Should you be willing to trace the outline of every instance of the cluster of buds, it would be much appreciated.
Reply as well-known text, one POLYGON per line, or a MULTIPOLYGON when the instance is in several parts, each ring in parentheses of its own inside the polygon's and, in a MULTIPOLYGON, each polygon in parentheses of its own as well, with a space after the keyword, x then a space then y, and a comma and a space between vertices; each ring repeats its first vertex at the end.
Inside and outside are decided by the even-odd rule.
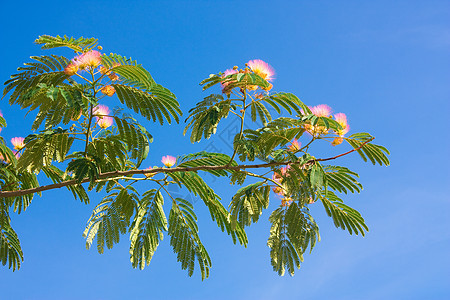
POLYGON ((276 186, 272 188, 273 192, 281 197, 282 197, 282 205, 284 206, 288 205, 292 202, 292 198, 288 197, 286 189, 282 183, 283 181, 283 176, 286 176, 287 172, 290 168, 289 164, 288 166, 280 168, 280 173, 276 172, 274 172, 272 176, 272 180, 276 182, 277 184, 276 186))
MULTIPOLYGON (((350 126, 348 124, 346 115, 343 113, 338 113, 332 116, 332 110, 327 104, 322 104, 312 107, 310 107, 311 111, 315 116, 320 117, 334 118, 335 121, 341 125, 342 129, 333 132, 339 136, 333 140, 332 144, 333 146, 341 144, 343 140, 344 135, 350 130, 350 126)), ((305 130, 313 136, 317 136, 323 134, 328 134, 329 130, 324 126, 305 124, 305 130)))
MULTIPOLYGON (((230 75, 240 73, 253 73, 258 75, 262 78, 269 82, 274 80, 275 73, 273 68, 267 63, 261 60, 258 59, 254 60, 250 60, 246 65, 247 67, 243 70, 238 70, 238 67, 236 66, 231 69, 227 69, 222 75, 222 78, 226 79, 225 78, 230 75)), ((222 86, 222 93, 229 95, 233 87, 233 80, 227 79, 221 82, 222 86)), ((251 85, 246 88, 249 90, 257 90, 259 86, 255 85, 251 85)), ((273 85, 269 83, 269 87, 265 88, 264 90, 268 91, 272 89, 273 85)))
POLYGON ((115 90, 113 86, 109 85, 104 85, 106 86, 103 86, 100 90, 103 94, 110 97, 114 95, 115 94, 115 90))

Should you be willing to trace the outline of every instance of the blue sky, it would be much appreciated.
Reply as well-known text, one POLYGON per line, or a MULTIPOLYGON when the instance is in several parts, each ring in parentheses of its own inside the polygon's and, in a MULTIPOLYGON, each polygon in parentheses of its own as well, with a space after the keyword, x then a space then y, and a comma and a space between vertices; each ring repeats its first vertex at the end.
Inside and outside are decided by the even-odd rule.
MULTIPOLYGON (((95 250, 86 250, 81 234, 95 204, 102 196, 91 195, 91 204, 87 206, 72 199, 66 190, 49 191, 37 198, 26 212, 12 217, 13 226, 19 235, 25 256, 21 270, 14 272, 0 267, 1 299, 331 299, 442 299, 450 297, 450 222, 449 173, 450 27, 450 1, 276 1, 198 1, 106 1, 50 2, 2 1, 0 16, 1 47, 0 80, 4 83, 29 56, 44 53, 32 42, 41 34, 98 37, 105 52, 114 52, 135 58, 150 71, 156 80, 175 93, 185 113, 206 95, 198 84, 205 77, 256 58, 269 62, 276 70, 275 91, 293 92, 309 105, 325 103, 347 115, 353 132, 368 131, 376 137, 375 142, 387 146, 391 153, 391 167, 376 167, 363 162, 357 155, 344 157, 341 162, 360 174, 364 189, 361 194, 346 196, 349 205, 361 211, 371 231, 365 237, 351 236, 334 226, 320 205, 311 208, 320 228, 322 240, 293 277, 280 277, 272 270, 267 246, 269 210, 248 230, 249 244, 247 248, 231 244, 231 238, 220 232, 200 202, 196 202, 201 237, 213 260, 210 278, 202 282, 196 273, 191 279, 180 267, 169 245, 169 239, 165 239, 148 267, 143 271, 133 270, 129 261, 127 235, 113 249, 100 256, 95 250)), ((146 123, 155 138, 147 162, 151 165, 159 164, 162 154, 179 155, 206 149, 212 141, 192 145, 182 134, 183 124, 166 126, 146 123)), ((10 107, 4 98, 0 106, 9 126, 0 133, 7 140, 15 136, 26 136, 33 120, 17 107, 10 107)), ((211 183, 227 205, 236 188, 218 180, 211 183)), ((220 150, 229 151, 223 140, 218 135, 211 143, 220 150)), ((341 153, 344 148, 326 150, 330 153, 341 153)), ((57 53, 72 56, 69 51, 57 53)), ((274 199, 270 208, 277 206, 274 199)))

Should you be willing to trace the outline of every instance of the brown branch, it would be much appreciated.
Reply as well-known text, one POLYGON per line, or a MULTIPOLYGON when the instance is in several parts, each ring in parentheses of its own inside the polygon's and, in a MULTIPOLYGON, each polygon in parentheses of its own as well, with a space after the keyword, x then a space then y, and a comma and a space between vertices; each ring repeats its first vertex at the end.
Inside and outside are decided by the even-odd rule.
MULTIPOLYGON (((227 170, 234 171, 246 169, 254 169, 297 164, 301 162, 295 161, 289 161, 287 162, 274 162, 259 164, 246 165, 228 166, 229 165, 216 166, 180 167, 172 168, 159 168, 135 170, 106 172, 99 174, 98 179, 103 179, 108 178, 112 179, 117 177, 124 176, 142 174, 140 175, 151 174, 165 173, 206 171, 211 170, 227 170)), ((23 190, 13 191, 0 191, 0 198, 21 196, 53 189, 85 183, 91 181, 88 177, 79 182, 75 179, 53 184, 23 190)), ((309 165, 315 162, 332 160, 349 154, 362 148, 366 144, 374 139, 374 138, 362 143, 359 147, 339 155, 333 157, 321 159, 311 159, 302 165, 309 165)))

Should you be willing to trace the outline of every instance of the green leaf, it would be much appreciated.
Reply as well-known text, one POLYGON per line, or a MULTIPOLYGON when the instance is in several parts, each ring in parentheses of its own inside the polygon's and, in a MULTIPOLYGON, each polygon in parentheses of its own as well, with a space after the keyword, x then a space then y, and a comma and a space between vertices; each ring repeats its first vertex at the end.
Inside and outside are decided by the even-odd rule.
POLYGON ((364 145, 359 149, 358 148, 364 143, 373 138, 370 134, 366 133, 357 133, 352 135, 345 139, 354 149, 358 149, 357 152, 358 152, 363 160, 366 161, 369 159, 374 165, 376 164, 388 166, 390 164, 389 160, 387 156, 391 153, 383 146, 374 144, 369 142, 364 145))
POLYGON ((149 91, 143 91, 136 88, 120 84, 114 84, 112 85, 115 89, 119 100, 129 108, 140 114, 146 118, 155 122, 158 121, 162 126, 165 118, 169 124, 172 122, 172 117, 178 124, 179 120, 179 116, 182 114, 175 96, 168 90, 159 85, 154 85, 149 91))
POLYGON ((220 120, 228 116, 231 106, 231 100, 229 99, 224 100, 223 96, 215 94, 212 94, 199 103, 197 103, 195 107, 189 111, 190 114, 186 120, 186 122, 191 119, 185 128, 184 132, 184 136, 190 128, 191 132, 192 130, 190 139, 192 143, 199 142, 202 138, 209 139, 216 131, 220 120))
POLYGON ((173 200, 169 216, 169 227, 168 234, 171 236, 170 243, 175 253, 177 253, 177 259, 181 264, 183 270, 187 268, 189 277, 193 275, 196 259, 200 269, 202 280, 209 277, 209 270, 211 266, 211 261, 209 256, 198 235, 198 229, 196 223, 197 218, 193 211, 193 207, 191 203, 181 198, 177 198, 173 200))
POLYGON ((310 216, 306 207, 300 209, 294 201, 289 207, 281 207, 272 212, 269 220, 272 224, 270 231, 270 235, 267 244, 271 248, 270 252, 271 262, 274 271, 278 272, 279 276, 283 276, 286 270, 293 276, 296 268, 300 268, 300 262, 303 261, 303 254, 309 246, 311 252, 316 242, 320 240, 320 236, 318 231, 318 227, 313 218, 310 216))
POLYGON ((159 242, 163 240, 163 232, 168 230, 167 225, 167 221, 163 209, 164 201, 162 195, 159 191, 153 189, 144 193, 143 197, 139 203, 138 211, 131 226, 130 235, 130 239, 131 243, 130 248, 130 258, 133 268, 137 268, 144 269, 145 265, 149 265, 154 253, 159 245, 159 242))
POLYGON ((360 234, 363 236, 365 235, 365 231, 369 230, 362 217, 361 214, 352 208, 344 204, 343 201, 332 192, 330 190, 319 195, 322 203, 328 215, 333 219, 335 226, 344 230, 346 229, 350 234, 355 233, 356 235, 360 234))
POLYGON ((89 249, 92 244, 94 239, 97 238, 97 250, 101 255, 104 251, 105 243, 108 249, 111 249, 115 243, 118 243, 120 239, 120 235, 126 233, 128 227, 130 222, 130 219, 136 210, 138 199, 137 195, 133 192, 131 187, 124 188, 120 187, 116 187, 114 192, 106 197, 97 205, 88 221, 83 235, 86 239, 86 248, 89 249))
POLYGON ((62 38, 58 35, 55 37, 47 35, 43 35, 38 37, 35 41, 36 44, 42 45, 42 49, 48 49, 60 47, 67 47, 77 52, 85 52, 91 49, 96 46, 98 39, 92 38, 85 38, 81 37, 77 39, 64 35, 62 38))
POLYGON ((263 209, 267 209, 269 204, 270 187, 262 181, 255 183, 251 184, 238 190, 236 194, 234 195, 230 204, 230 211, 234 220, 236 220, 243 227, 251 225, 252 222, 255 223, 258 221, 263 209))

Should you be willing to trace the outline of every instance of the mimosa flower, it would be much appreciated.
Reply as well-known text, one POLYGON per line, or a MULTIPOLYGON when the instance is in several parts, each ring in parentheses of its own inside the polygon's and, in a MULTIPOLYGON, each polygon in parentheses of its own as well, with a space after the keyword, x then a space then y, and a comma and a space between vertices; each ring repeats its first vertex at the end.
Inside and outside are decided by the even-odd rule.
POLYGON ((315 203, 315 202, 312 197, 309 197, 308 205, 309 204, 311 204, 315 203))
POLYGON ((291 145, 288 146, 289 151, 293 152, 297 152, 298 151, 301 149, 301 143, 299 143, 297 139, 294 138, 291 144, 291 145))
POLYGON ((318 117, 330 117, 332 110, 328 105, 324 104, 321 104, 310 108, 313 114, 317 116, 318 117))
POLYGON ((71 76, 76 74, 79 68, 80 67, 76 64, 72 62, 65 67, 64 72, 66 75, 71 76))
MULTIPOLYGON (((0 112, 0 116, 3 117, 3 115, 1 111, 0 112)), ((0 133, 2 131, 2 127, 0 127, 0 133)))
POLYGON ((257 59, 255 60, 250 60, 247 64, 252 71, 267 81, 272 81, 274 78, 275 72, 273 68, 267 63, 261 60, 257 59))
POLYGON ((101 92, 107 96, 113 96, 115 94, 115 90, 113 86, 107 85, 103 86, 100 90, 101 92))
POLYGON ((176 158, 172 156, 166 155, 168 156, 163 156, 161 162, 162 160, 162 162, 165 166, 170 168, 171 167, 176 164, 176 158))
POLYGON ((101 116, 107 116, 110 112, 109 108, 107 106, 103 105, 98 105, 94 108, 93 113, 94 115, 101 116))
POLYGON ((24 140, 24 138, 22 137, 16 137, 11 139, 11 143, 13 144, 15 150, 20 150, 25 147, 24 140))
POLYGON ((114 119, 112 117, 106 116, 108 117, 101 117, 101 118, 97 120, 97 124, 103 129, 105 129, 109 127, 113 124, 114 119))
POLYGON ((81 54, 77 56, 73 59, 73 63, 75 64, 81 69, 88 67, 94 68, 100 65, 101 61, 101 53, 95 50, 91 50, 91 51, 81 54))
POLYGON ((93 112, 96 117, 97 121, 97 123, 101 128, 105 129, 112 125, 113 123, 113 118, 109 116, 108 117, 109 111, 110 112, 108 107, 104 105, 99 105, 94 108, 94 112, 93 112))
POLYGON ((342 137, 343 136, 350 130, 350 126, 348 124, 346 115, 343 113, 339 113, 334 115, 335 120, 341 125, 343 129, 336 131, 337 134, 342 137))

